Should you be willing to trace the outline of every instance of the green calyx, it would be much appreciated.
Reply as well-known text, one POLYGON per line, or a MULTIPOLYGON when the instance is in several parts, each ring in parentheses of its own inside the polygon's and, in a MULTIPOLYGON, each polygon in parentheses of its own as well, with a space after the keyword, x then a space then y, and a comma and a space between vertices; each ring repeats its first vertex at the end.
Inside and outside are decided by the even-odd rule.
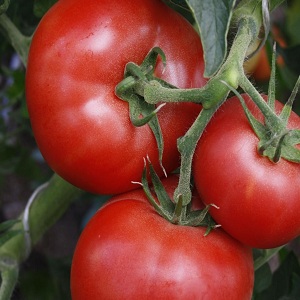
POLYGON ((246 105, 244 100, 236 90, 223 81, 236 95, 239 98, 250 124, 259 139, 258 148, 258 153, 263 156, 268 157, 272 162, 277 163, 282 158, 295 163, 300 163, 300 150, 295 146, 300 143, 300 129, 288 129, 287 127, 288 121, 292 111, 292 106, 299 88, 300 82, 300 76, 298 79, 288 100, 279 114, 276 114, 275 109, 275 72, 276 50, 274 45, 271 76, 269 85, 268 98, 267 103, 262 97, 252 86, 251 82, 245 77, 241 81, 241 86, 250 96, 259 108, 264 116, 264 123, 259 122, 250 111, 246 105))
POLYGON ((204 209, 200 210, 192 210, 190 201, 188 205, 183 204, 183 198, 181 195, 172 201, 165 189, 160 179, 157 175, 151 163, 148 158, 149 170, 150 176, 152 181, 153 191, 157 198, 154 197, 150 188, 147 177, 147 172, 146 161, 142 179, 142 185, 146 195, 148 199, 158 213, 167 220, 173 224, 185 226, 202 226, 207 228, 206 235, 214 228, 218 227, 209 214, 209 208, 213 205, 207 205, 204 209))
MULTIPOLYGON (((275 109, 275 78, 276 68, 275 64, 276 60, 276 45, 274 45, 272 60, 272 68, 268 94, 268 100, 266 108, 260 108, 265 118, 265 124, 260 123, 252 116, 243 103, 246 114, 251 125, 260 140, 258 147, 258 152, 262 155, 268 157, 272 162, 277 163, 282 158, 295 163, 300 163, 300 150, 295 146, 300 143, 300 129, 288 129, 287 127, 288 121, 292 111, 292 106, 298 91, 300 83, 300 77, 299 77, 289 98, 279 115, 276 114, 275 109)), ((253 95, 255 99, 258 96, 253 95)))
POLYGON ((154 135, 158 146, 159 154, 159 160, 162 170, 165 172, 162 162, 164 145, 161 129, 157 116, 158 111, 166 104, 161 104, 157 106, 146 102, 143 97, 144 90, 144 86, 155 79, 160 84, 169 88, 175 88, 175 87, 159 78, 154 76, 154 71, 158 56, 160 56, 164 65, 166 64, 166 58, 164 52, 159 48, 155 46, 148 54, 140 66, 137 65, 131 62, 126 65, 124 75, 124 79, 115 87, 115 94, 121 99, 128 102, 129 106, 129 114, 131 122, 135 126, 141 126, 148 124, 154 135))
POLYGON ((274 117, 270 118, 263 124, 256 120, 247 107, 245 103, 241 97, 240 99, 248 119, 253 129, 260 140, 258 146, 258 152, 262 155, 268 157, 272 162, 276 163, 282 158, 292 162, 300 163, 300 150, 294 146, 300 143, 300 130, 294 129, 291 130, 286 128, 286 120, 284 115, 287 109, 291 111, 289 104, 286 104, 278 117, 274 111, 274 117))

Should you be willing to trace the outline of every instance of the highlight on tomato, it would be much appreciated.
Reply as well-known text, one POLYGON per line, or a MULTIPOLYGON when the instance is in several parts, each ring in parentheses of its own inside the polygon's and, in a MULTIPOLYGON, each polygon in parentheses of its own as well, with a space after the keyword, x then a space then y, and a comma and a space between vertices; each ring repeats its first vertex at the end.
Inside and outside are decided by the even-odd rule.
MULTIPOLYGON (((126 63, 130 61, 140 64, 150 49, 157 46, 163 48, 167 58, 166 68, 160 59, 155 69, 155 75, 181 88, 202 87, 205 82, 203 75, 204 70, 203 53, 200 38, 193 28, 183 17, 159 0, 117 1, 106 0, 102 1, 87 0, 83 3, 79 0, 59 0, 44 16, 35 32, 30 49, 26 78, 26 98, 33 131, 40 151, 51 168, 63 178, 79 188, 93 193, 106 194, 120 193, 136 188, 132 181, 139 181, 143 170, 143 158, 149 156, 158 173, 164 174, 159 163, 157 145, 153 134, 148 125, 136 127, 129 121, 128 104, 115 96, 115 87, 122 79, 126 63)), ((184 134, 201 110, 200 105, 189 103, 176 104, 168 103, 158 113, 158 117, 164 139, 164 151, 162 163, 167 173, 177 168, 180 160, 176 144, 178 138, 184 134)))

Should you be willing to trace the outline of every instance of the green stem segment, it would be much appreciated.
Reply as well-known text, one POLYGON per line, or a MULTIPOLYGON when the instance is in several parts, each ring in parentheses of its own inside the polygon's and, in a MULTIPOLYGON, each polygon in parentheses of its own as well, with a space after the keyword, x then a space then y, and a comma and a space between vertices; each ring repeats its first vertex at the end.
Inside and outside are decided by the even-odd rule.
MULTIPOLYGON (((180 198, 182 198, 182 205, 186 206, 190 203, 192 194, 191 191, 190 186, 192 167, 192 163, 195 150, 198 142, 206 126, 218 108, 222 103, 221 101, 218 106, 214 106, 209 109, 202 110, 197 118, 193 124, 184 136, 178 140, 178 148, 181 155, 180 175, 178 187, 176 189, 174 195, 174 201, 177 203, 180 198)), ((227 98, 225 97, 223 101, 227 98)))
MULTIPOLYGON (((35 245, 50 227, 53 226, 69 207, 83 192, 65 181, 57 175, 55 173, 47 185, 39 194, 37 194, 30 207, 29 214, 28 223, 30 231, 30 235, 31 245, 35 245)), ((17 234, 0 247, 0 269, 2 278, 2 282, 0 290, 0 300, 9 299, 8 295, 13 291, 17 278, 19 265, 28 257, 28 245, 24 234, 17 234)), ((18 221, 10 230, 20 230, 24 232, 23 223, 18 221)), ((19 217, 23 220, 23 215, 19 217)))
MULTIPOLYGON (((184 136, 178 141, 178 148, 181 155, 180 177, 178 186, 174 194, 175 203, 182 196, 183 205, 188 205, 191 200, 191 193, 190 186, 192 167, 193 156, 195 151, 196 146, 205 128, 215 112, 225 101, 230 91, 228 87, 221 82, 224 80, 231 85, 238 87, 240 79, 238 75, 243 73, 243 64, 246 53, 250 43, 253 38, 253 22, 249 19, 241 19, 237 35, 233 43, 231 50, 225 63, 216 76, 212 78, 204 88, 193 91, 195 95, 195 99, 201 99, 204 108, 194 123, 184 136), (210 95, 211 99, 208 99, 208 95, 210 95)), ((148 101, 147 94, 145 96, 145 100, 148 101)), ((188 100, 193 101, 192 96, 188 100)))
MULTIPOLYGON (((50 227, 57 222, 57 221, 65 212, 73 201, 84 192, 65 181, 60 177, 58 175, 54 174, 46 188, 41 191, 36 197, 30 208, 29 215, 29 220, 30 236, 32 245, 35 245, 37 242, 50 227)), ((0 260, 8 258, 12 259, 20 263, 26 258, 26 246, 24 236, 22 233, 13 237, 0 248, 0 260)), ((11 230, 24 230, 22 221, 11 227, 11 230)), ((23 215, 19 217, 22 219, 23 215)))
POLYGON ((0 14, 0 25, 4 30, 6 34, 8 39, 20 57, 20 58, 24 65, 26 67, 27 63, 29 48, 31 41, 31 37, 24 36, 18 29, 6 14, 2 14, 1 16, 0 14))
POLYGON ((5 260, 1 259, 0 263, 1 279, 2 279, 0 291, 0 299, 2 300, 6 300, 11 298, 13 292, 18 279, 19 269, 19 265, 13 260, 7 259, 5 260))
POLYGON ((263 254, 257 258, 254 262, 254 270, 257 270, 267 262, 283 248, 286 246, 284 245, 276 248, 263 250, 263 254))
POLYGON ((233 42, 231 49, 225 62, 221 68, 215 76, 209 80, 203 88, 185 89, 177 89, 165 87, 156 81, 142 82, 143 88, 137 89, 142 92, 145 101, 151 104, 156 104, 162 102, 192 102, 201 103, 206 110, 218 104, 229 94, 229 89, 221 83, 222 80, 226 81, 231 87, 238 88, 240 76, 243 72, 243 64, 249 46, 258 31, 255 22, 250 18, 244 18, 239 21, 239 28, 236 37, 233 42))

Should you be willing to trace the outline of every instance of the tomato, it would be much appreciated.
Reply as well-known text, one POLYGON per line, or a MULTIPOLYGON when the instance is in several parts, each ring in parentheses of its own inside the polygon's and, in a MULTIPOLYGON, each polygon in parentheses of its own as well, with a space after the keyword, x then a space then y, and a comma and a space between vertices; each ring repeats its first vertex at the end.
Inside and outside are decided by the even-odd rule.
MULTIPOLYGON (((205 227, 191 227, 172 224, 160 216, 148 202, 142 190, 136 190, 113 198, 94 215, 83 231, 78 241, 73 258, 71 273, 71 292, 73 300, 82 299, 88 300, 93 299, 194 299, 242 300, 251 299, 253 284, 253 262, 251 250, 226 234, 220 229, 213 230, 208 236, 204 236, 205 227)), ((174 190, 178 182, 171 179, 171 183, 168 178, 164 183, 168 191, 174 190)))
MULTIPOLYGON (((242 107, 236 96, 227 100, 223 106, 216 113, 207 127, 197 146, 193 164, 193 172, 196 187, 202 200, 207 204, 214 203, 219 209, 212 207, 210 213, 217 223, 232 236, 245 244, 257 248, 271 248, 285 244, 300 234, 300 165, 282 159, 276 164, 271 162, 268 158, 260 156, 257 151, 258 139, 249 124, 242 107)), ((248 107, 259 120, 263 120, 262 114, 249 97, 243 94, 248 107)), ((288 123, 289 128, 300 128, 300 118, 293 112, 288 123)), ((276 101, 277 110, 282 109, 282 104, 276 101)))
MULTIPOLYGON (((162 171, 159 166, 157 145, 153 134, 148 125, 138 128, 133 126, 129 120, 128 103, 117 98, 114 93, 115 87, 123 78, 125 64, 130 61, 140 64, 151 48, 158 46, 162 48, 167 58, 167 65, 164 70, 161 60, 157 64, 155 74, 174 85, 183 88, 201 87, 206 82, 203 77, 204 67, 202 46, 199 37, 190 24, 180 15, 158 0, 122 1, 103 0, 101 1, 59 0, 48 12, 41 21, 34 35, 30 49, 26 79, 26 96, 32 127, 39 149, 51 168, 66 180, 83 189, 94 193, 113 194, 124 192, 136 187, 131 181, 140 181, 143 167, 143 157, 149 156, 157 172, 161 175, 162 171)), ((176 144, 177 138, 183 135, 202 108, 198 105, 190 103, 178 104, 166 104, 158 115, 164 138, 164 151, 163 164, 167 172, 173 171, 179 164, 179 155, 176 144)))

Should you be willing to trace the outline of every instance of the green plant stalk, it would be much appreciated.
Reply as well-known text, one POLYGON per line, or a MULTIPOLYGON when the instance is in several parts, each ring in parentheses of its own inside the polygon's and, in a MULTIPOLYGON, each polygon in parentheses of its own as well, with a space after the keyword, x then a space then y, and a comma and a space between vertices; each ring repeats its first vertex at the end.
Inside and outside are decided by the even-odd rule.
POLYGON ((205 109, 208 109, 219 103, 230 91, 221 81, 226 81, 231 86, 238 89, 240 78, 240 74, 244 74, 243 66, 247 51, 250 45, 257 37, 259 30, 257 22, 251 17, 245 17, 238 21, 238 31, 226 60, 216 75, 210 79, 204 87, 191 89, 176 89, 164 87, 156 81, 150 81, 150 83, 145 82, 141 83, 145 86, 140 90, 144 90, 143 96, 146 102, 152 104, 156 104, 162 102, 192 102, 201 103, 205 109))
MULTIPOLYGON (((182 200, 182 205, 186 206, 190 203, 192 195, 190 187, 191 176, 192 170, 192 162, 196 147, 199 140, 202 134, 204 129, 218 108, 220 106, 214 106, 209 109, 202 110, 196 120, 183 137, 178 140, 178 149, 180 153, 181 157, 180 173, 178 186, 175 190, 174 195, 174 200, 177 204, 181 196, 182 200)), ((185 213, 185 210, 182 210, 182 213, 185 213)), ((181 218, 185 218, 182 215, 181 218)))
POLYGON ((0 15, 6 12, 10 4, 10 0, 4 0, 2 4, 0 6, 0 15))
MULTIPOLYGON (((56 223, 69 207, 83 192, 77 188, 65 181, 55 173, 50 180, 48 185, 37 195, 30 207, 28 222, 29 222, 30 246, 35 245, 38 241, 50 227, 56 223)), ((30 251, 26 242, 25 235, 21 233, 16 235, 3 245, 0 248, 0 270, 2 278, 2 282, 0 290, 0 300, 9 299, 7 296, 14 288, 17 279, 19 266, 27 257, 30 251)), ((10 229, 12 230, 24 230, 23 223, 19 222, 10 229)), ((19 219, 23 219, 23 215, 21 215, 19 219)))
POLYGON ((241 78, 239 82, 241 88, 250 96, 253 101, 259 108, 264 115, 266 119, 272 119, 275 121, 277 118, 277 125, 281 130, 282 126, 282 122, 278 116, 274 113, 270 107, 255 88, 249 79, 244 75, 245 76, 241 76, 241 78))
MULTIPOLYGON (((230 52, 226 61, 218 74, 210 80, 211 85, 205 87, 207 92, 208 88, 211 95, 215 92, 216 85, 222 89, 217 90, 218 95, 213 95, 211 99, 207 101, 206 106, 207 108, 202 110, 200 114, 194 123, 184 136, 178 141, 178 148, 181 155, 181 160, 179 184, 175 191, 174 196, 175 203, 181 196, 183 199, 183 205, 188 205, 191 200, 191 194, 190 185, 192 165, 193 156, 198 142, 205 128, 213 115, 226 99, 230 91, 228 87, 221 82, 223 80, 234 86, 238 87, 240 79, 239 74, 243 73, 243 64, 249 45, 253 39, 254 30, 249 26, 254 25, 251 19, 241 19, 237 35, 234 41, 230 52)), ((199 88, 196 94, 198 94, 197 98, 199 99, 200 90, 199 88)))
POLYGON ((0 295, 0 299, 2 300, 6 300, 11 298, 13 291, 18 279, 19 271, 19 267, 17 263, 15 261, 11 260, 3 261, 3 259, 0 263, 1 275, 2 283, 1 281, 0 295))
POLYGON ((9 41, 20 57, 21 60, 25 67, 27 65, 27 61, 30 43, 31 43, 31 37, 26 36, 22 34, 6 14, 2 14, 1 16, 0 14, 0 25, 6 34, 9 41))
POLYGON ((265 250, 263 255, 259 256, 254 262, 254 269, 255 271, 265 264, 266 263, 275 255, 283 248, 286 246, 284 245, 276 248, 270 249, 265 250))
MULTIPOLYGON (((75 187, 64 180, 55 173, 50 180, 48 186, 37 195, 30 208, 29 219, 30 236, 32 245, 35 245, 37 242, 50 227, 56 223, 58 219, 62 216, 69 207, 71 203, 81 195, 83 191, 75 187)), ((19 234, 12 238, 0 248, 0 263, 2 258, 9 258, 21 263, 26 257, 25 252, 24 234, 19 234)), ((23 225, 21 221, 12 227, 12 230, 24 230, 23 225)), ((22 219, 23 215, 19 217, 22 219)))

